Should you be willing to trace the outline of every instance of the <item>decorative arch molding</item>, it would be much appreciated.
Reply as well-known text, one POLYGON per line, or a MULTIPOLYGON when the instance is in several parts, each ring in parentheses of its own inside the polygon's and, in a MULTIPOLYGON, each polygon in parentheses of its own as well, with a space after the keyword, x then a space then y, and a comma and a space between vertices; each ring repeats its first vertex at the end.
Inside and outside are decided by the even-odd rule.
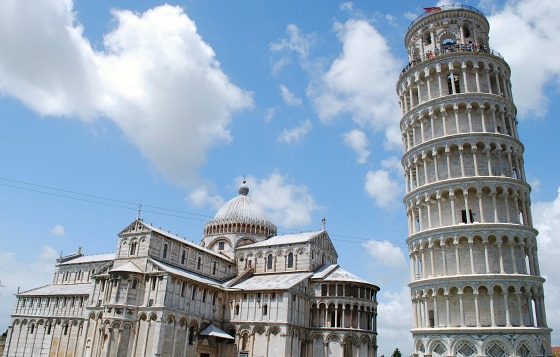
POLYGON ((482 353, 489 357, 504 357, 511 356, 513 352, 511 343, 504 337, 500 336, 491 336, 484 340, 482 347, 482 353))
POLYGON ((456 338, 452 341, 451 346, 451 350, 454 355, 460 357, 470 357, 482 354, 480 347, 480 343, 473 338, 469 336, 463 336, 456 338))
POLYGON ((436 356, 443 357, 449 354, 450 349, 448 345, 445 341, 438 337, 433 337, 428 340, 427 347, 428 354, 434 355, 436 356))

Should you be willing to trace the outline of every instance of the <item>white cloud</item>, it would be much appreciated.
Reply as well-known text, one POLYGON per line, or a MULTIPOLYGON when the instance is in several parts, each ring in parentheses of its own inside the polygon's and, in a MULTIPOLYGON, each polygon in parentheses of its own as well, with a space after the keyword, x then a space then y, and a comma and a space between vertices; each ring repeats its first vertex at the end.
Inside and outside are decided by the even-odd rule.
MULTIPOLYGON (((259 180, 250 176, 246 178, 248 184, 250 188, 250 195, 257 203, 261 205, 267 214, 269 219, 275 224, 281 227, 288 228, 307 226, 312 222, 312 213, 320 209, 313 197, 308 191, 306 186, 292 184, 287 182, 287 177, 278 172, 274 172, 266 178, 259 180)), ((240 177, 235 182, 240 182, 240 177)))
POLYGON ((419 15, 420 14, 410 12, 406 12, 405 14, 404 12, 404 17, 409 20, 412 21, 416 19, 419 15))
POLYGON ((551 92, 547 85, 553 85, 554 89, 559 90, 560 67, 558 66, 557 53, 560 46, 560 23, 555 16, 550 15, 560 13, 560 2, 556 0, 509 0, 503 8, 488 17, 491 27, 491 38, 490 47, 500 52, 511 67, 511 78, 515 102, 520 118, 526 118, 532 116, 544 116, 547 112, 550 99, 546 92, 551 92), (515 24, 515 40, 512 40, 512 29, 511 24, 515 24))
POLYGON ((63 236, 65 233, 65 229, 62 225, 58 224, 57 224, 51 228, 51 233, 56 236, 63 236))
POLYGON ((205 186, 200 186, 190 192, 188 196, 188 201, 192 204, 199 207, 206 206, 210 206, 216 210, 217 210, 224 204, 224 200, 221 196, 217 195, 211 195, 208 190, 205 186))
POLYGON ((306 120, 301 122, 298 126, 290 129, 286 129, 278 136, 277 140, 278 142, 290 144, 300 142, 303 137, 309 133, 312 128, 312 124, 310 120, 306 120))
POLYGON ((357 155, 357 162, 361 164, 366 163, 371 151, 367 150, 369 144, 366 136, 363 131, 356 129, 343 133, 343 137, 344 143, 355 151, 357 155))
POLYGON ((193 21, 179 7, 159 6, 140 14, 127 11, 113 10, 115 28, 104 37, 104 51, 95 51, 86 38, 72 8, 72 2, 67 0, 54 0, 39 2, 23 0, 9 4, 0 2, 0 79, 0 91, 19 99, 27 106, 43 115, 78 117, 83 120, 91 120, 97 117, 107 117, 121 129, 125 137, 137 146, 142 153, 167 179, 180 184, 191 184, 199 180, 195 171, 206 162, 206 153, 211 147, 232 140, 228 129, 233 113, 252 106, 252 96, 232 84, 222 71, 211 47, 202 40, 193 21))
POLYGON ((273 118, 277 115, 278 111, 278 108, 276 107, 271 107, 266 110, 264 117, 265 122, 271 122, 273 118))
POLYGON ((538 178, 534 177, 531 175, 529 175, 528 179, 528 183, 530 184, 532 192, 536 192, 538 193, 540 188, 541 182, 538 178))
POLYGON ((413 343, 410 329, 412 326, 412 307, 410 299, 410 289, 404 284, 400 291, 387 291, 381 290, 378 296, 378 341, 379 348, 378 355, 390 356, 395 348, 399 348, 403 356, 411 356, 413 343))
POLYGON ((3 287, 0 296, 0 327, 5 327, 9 325, 9 320, 15 301, 13 294, 17 293, 19 287, 21 291, 23 291, 38 287, 37 282, 41 285, 45 285, 52 282, 54 271, 54 262, 59 256, 57 252, 49 246, 44 246, 42 250, 38 255, 27 262, 23 263, 24 257, 16 257, 15 253, 0 251, 0 262, 1 260, 0 269, 1 284, 5 286, 3 287))
POLYGON ((442 6, 451 5, 453 2, 451 0, 441 0, 437 2, 436 5, 436 6, 440 7, 438 6, 442 6))
POLYGON ((368 171, 365 182, 365 190, 368 195, 373 198, 376 204, 381 207, 387 207, 396 205, 399 199, 402 195, 399 183, 391 177, 389 171, 382 169, 377 171, 373 170, 368 171))
POLYGON ((395 268, 406 268, 407 264, 407 260, 406 260, 402 249, 396 246, 392 243, 388 241, 383 241, 371 240, 361 245, 367 250, 367 251, 375 260, 375 265, 378 265, 384 268, 388 267, 395 268))
POLYGON ((280 85, 280 90, 282 98, 286 104, 287 104, 291 106, 298 106, 302 104, 302 100, 296 96, 284 85, 280 85))
POLYGON ((340 5, 340 10, 352 11, 353 9, 353 3, 351 2, 342 2, 340 5))
POLYGON ((398 157, 394 156, 385 159, 381 161, 381 166, 386 169, 389 169, 396 173, 403 175, 404 174, 404 170, 402 166, 401 161, 398 157))
POLYGON ((299 28, 293 24, 289 24, 286 29, 287 37, 276 42, 271 43, 269 46, 270 51, 274 54, 279 54, 280 58, 272 59, 272 73, 276 74, 292 61, 291 54, 295 53, 299 62, 305 67, 309 53, 310 48, 315 41, 315 34, 302 34, 299 28))
POLYGON ((552 341, 560 341, 560 300, 556 297, 560 296, 560 277, 558 274, 558 261, 560 257, 560 247, 558 244, 558 232, 560 232, 560 187, 557 196, 553 202, 543 202, 533 203, 532 208, 533 219, 535 228, 539 231, 538 240, 538 247, 539 265, 541 274, 546 280, 544 285, 545 293, 546 310, 548 326, 553 328, 552 341))
POLYGON ((394 84, 399 72, 398 62, 391 52, 386 40, 371 24, 363 20, 348 20, 345 24, 336 23, 335 28, 343 45, 342 54, 332 63, 329 69, 320 80, 312 83, 308 90, 308 94, 313 100, 316 111, 323 122, 329 122, 345 114, 350 114, 355 122, 363 127, 369 127, 386 133, 386 137, 391 147, 400 147, 400 133, 397 137, 394 133, 398 132, 399 112, 395 93, 394 84))

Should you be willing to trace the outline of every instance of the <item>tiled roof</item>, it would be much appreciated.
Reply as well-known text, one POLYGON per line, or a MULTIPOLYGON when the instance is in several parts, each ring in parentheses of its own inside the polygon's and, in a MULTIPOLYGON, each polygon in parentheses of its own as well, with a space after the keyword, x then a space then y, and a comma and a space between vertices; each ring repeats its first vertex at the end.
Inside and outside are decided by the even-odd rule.
POLYGON ((356 282, 360 283, 371 284, 371 283, 339 267, 333 271, 324 278, 325 281, 341 281, 356 282))
POLYGON ((149 258, 149 261, 164 271, 176 275, 181 276, 185 278, 199 282, 203 284, 207 284, 216 287, 223 287, 221 282, 186 270, 175 267, 166 263, 149 258))
POLYGON ((231 340, 235 340, 235 338, 220 329, 216 326, 212 324, 208 325, 203 331, 200 332, 200 335, 207 336, 213 336, 217 337, 231 340))
POLYGON ((91 284, 87 283, 88 284, 52 284, 22 292, 17 295, 21 296, 61 296, 84 295, 89 295, 91 288, 91 284))
POLYGON ((140 269, 133 263, 129 261, 129 262, 126 263, 110 269, 110 272, 125 272, 138 273, 142 273, 144 272, 140 269))
POLYGON ((321 267, 317 270, 314 273, 312 277, 314 279, 321 279, 328 275, 329 274, 335 269, 339 267, 339 265, 338 264, 335 264, 331 265, 325 265, 321 267))
POLYGON ((92 255, 82 256, 65 262, 60 264, 61 265, 79 264, 86 263, 93 263, 97 262, 110 261, 115 259, 115 253, 107 253, 103 254, 92 255))
POLYGON ((255 275, 248 279, 243 281, 240 283, 231 287, 232 289, 255 290, 277 290, 288 289, 312 275, 312 273, 307 272, 305 273, 289 273, 277 274, 255 275))
POLYGON ((314 232, 310 232, 295 234, 276 236, 270 238, 266 240, 252 244, 241 247, 238 249, 244 249, 258 247, 278 245, 292 244, 301 243, 307 242, 314 238, 324 231, 316 231, 314 232))

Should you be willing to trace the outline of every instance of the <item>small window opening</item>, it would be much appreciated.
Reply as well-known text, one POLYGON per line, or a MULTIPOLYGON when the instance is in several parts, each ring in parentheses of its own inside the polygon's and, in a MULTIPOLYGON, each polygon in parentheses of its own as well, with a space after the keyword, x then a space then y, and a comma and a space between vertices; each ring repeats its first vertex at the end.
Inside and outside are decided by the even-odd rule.
POLYGON ((294 256, 292 252, 291 251, 288 255, 288 268, 293 268, 294 258, 294 256))
MULTIPOLYGON (((467 223, 467 217, 466 210, 462 210, 461 212, 462 216, 462 222, 466 224, 467 223)), ((468 223, 473 223, 474 221, 474 214, 473 216, 472 210, 469 209, 469 216, 470 222, 468 223)))

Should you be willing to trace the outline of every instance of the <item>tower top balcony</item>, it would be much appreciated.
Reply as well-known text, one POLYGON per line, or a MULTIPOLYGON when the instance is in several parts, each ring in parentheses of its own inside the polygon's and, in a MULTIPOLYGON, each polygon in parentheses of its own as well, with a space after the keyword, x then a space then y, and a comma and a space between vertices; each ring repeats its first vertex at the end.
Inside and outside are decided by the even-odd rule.
POLYGON ((455 10, 468 10, 473 11, 483 16, 485 15, 479 10, 471 6, 460 4, 452 4, 450 5, 443 5, 441 6, 424 8, 425 12, 417 17, 416 19, 412 21, 408 28, 409 30, 416 23, 430 15, 442 12, 442 11, 455 10))

